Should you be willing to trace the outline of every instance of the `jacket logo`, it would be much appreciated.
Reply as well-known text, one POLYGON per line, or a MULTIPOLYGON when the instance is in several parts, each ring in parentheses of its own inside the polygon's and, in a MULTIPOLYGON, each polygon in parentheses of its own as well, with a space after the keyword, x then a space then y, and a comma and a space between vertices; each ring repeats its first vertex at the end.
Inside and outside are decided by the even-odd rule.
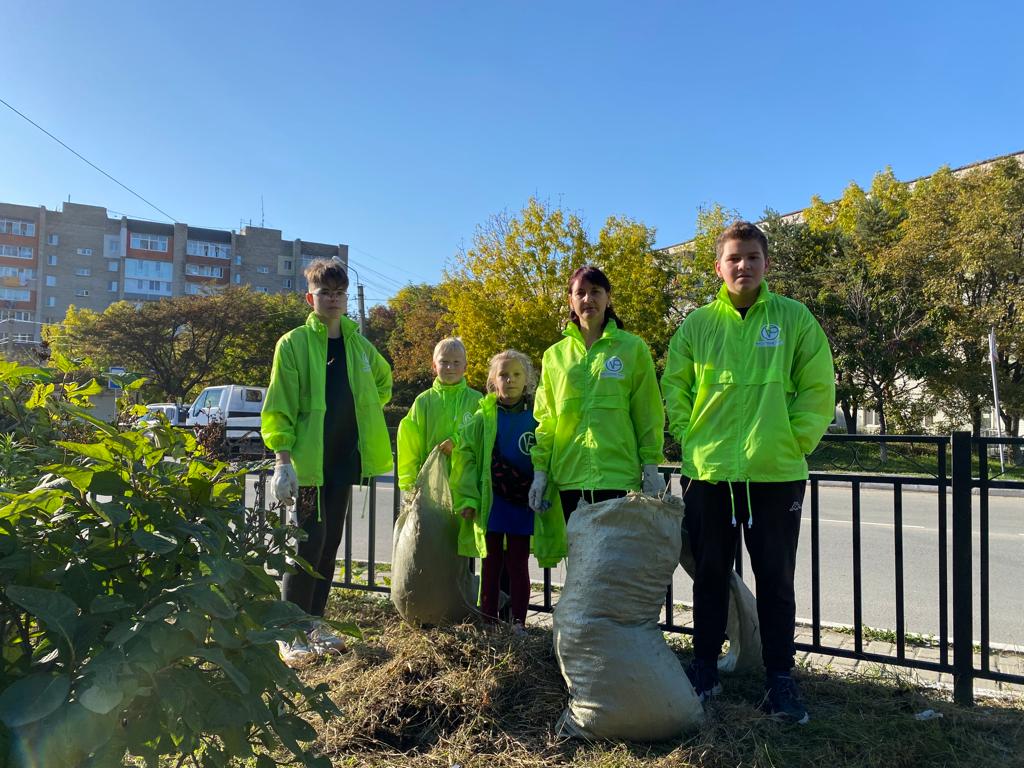
POLYGON ((600 374, 600 378, 607 378, 624 379, 624 374, 623 370, 624 366, 622 360, 617 356, 612 356, 605 361, 604 368, 600 374))
POLYGON ((536 443, 536 438, 534 432, 524 432, 520 437, 518 445, 520 452, 526 456, 530 456, 530 450, 536 443))
POLYGON ((782 345, 781 334, 781 328, 777 325, 773 323, 767 323, 760 328, 760 339, 756 342, 755 346, 760 347, 776 347, 782 345))
POLYGON ((368 372, 371 370, 370 363, 367 355, 364 351, 362 354, 362 371, 368 372))
POLYGON ((462 425, 468 425, 473 418, 473 414, 468 411, 463 413, 462 420, 462 425))

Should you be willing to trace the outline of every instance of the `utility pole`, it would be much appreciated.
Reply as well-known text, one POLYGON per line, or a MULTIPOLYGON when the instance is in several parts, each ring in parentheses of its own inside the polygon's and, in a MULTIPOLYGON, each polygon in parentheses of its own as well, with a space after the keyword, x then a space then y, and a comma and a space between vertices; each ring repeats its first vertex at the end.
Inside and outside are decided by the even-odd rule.
POLYGON ((365 308, 364 286, 360 283, 357 286, 357 295, 359 319, 359 329, 361 334, 365 334, 366 319, 365 308))

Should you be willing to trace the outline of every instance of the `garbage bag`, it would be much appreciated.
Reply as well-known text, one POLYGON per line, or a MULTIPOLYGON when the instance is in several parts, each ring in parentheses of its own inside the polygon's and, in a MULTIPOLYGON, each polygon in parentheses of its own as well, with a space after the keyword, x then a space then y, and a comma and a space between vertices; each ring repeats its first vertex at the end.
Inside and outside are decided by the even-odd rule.
POLYGON ((459 556, 457 550, 459 523, 453 509, 447 469, 447 458, 436 447, 427 458, 418 476, 413 492, 403 505, 403 509, 394 527, 393 542, 391 600, 404 620, 415 626, 433 626, 458 623, 474 613, 478 591, 477 578, 470 570, 470 560, 459 556))
POLYGON ((569 704, 556 725, 559 734, 581 738, 615 739, 649 742, 671 739, 704 720, 702 707, 677 658, 668 647, 658 623, 667 588, 678 564, 683 510, 680 500, 665 501, 632 493, 628 497, 577 507, 568 523, 569 548, 566 581, 553 615, 555 652, 569 692, 569 704))
MULTIPOLYGON (((727 653, 719 658, 717 666, 720 672, 729 673, 748 673, 763 670, 762 650, 756 601, 754 596, 738 573, 733 571, 730 578, 729 589, 730 595, 726 633, 729 640, 729 647, 727 653)), ((695 560, 687 530, 683 524, 679 563, 692 579, 696 570, 695 560)))

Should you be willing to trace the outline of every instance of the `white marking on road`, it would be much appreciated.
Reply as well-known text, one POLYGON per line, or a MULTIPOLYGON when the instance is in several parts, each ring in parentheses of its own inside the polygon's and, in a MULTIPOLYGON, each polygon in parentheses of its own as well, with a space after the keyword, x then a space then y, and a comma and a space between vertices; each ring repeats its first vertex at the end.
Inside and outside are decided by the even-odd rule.
MULTIPOLYGON (((893 528, 895 524, 889 523, 885 523, 865 521, 861 521, 861 526, 872 526, 893 528)), ((843 520, 820 518, 819 522, 840 524, 845 525, 852 525, 852 521, 848 520, 843 520)), ((905 524, 901 527, 905 529, 935 530, 921 525, 905 524)), ((809 518, 805 518, 805 522, 810 522, 809 518)))

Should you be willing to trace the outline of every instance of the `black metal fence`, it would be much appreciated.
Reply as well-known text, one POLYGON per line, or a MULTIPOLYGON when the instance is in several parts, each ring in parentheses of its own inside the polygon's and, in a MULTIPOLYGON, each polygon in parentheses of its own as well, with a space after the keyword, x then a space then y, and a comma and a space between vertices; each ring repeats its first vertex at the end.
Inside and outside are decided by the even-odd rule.
MULTIPOLYGON (((950 436, 858 435, 826 435, 810 460, 810 541, 800 545, 810 547, 811 587, 811 643, 797 643, 798 650, 952 675, 955 701, 966 705, 973 702, 975 679, 1024 685, 1024 676, 995 669, 990 630, 990 565, 989 496, 994 489, 1021 493, 1019 530, 1024 535, 1024 479, 1015 479, 1004 472, 992 473, 992 450, 1001 445, 1019 454, 1024 448, 1024 438, 983 438, 973 441, 969 432, 957 432, 950 436), (935 488, 936 552, 938 561, 937 658, 918 658, 907 651, 903 500, 905 491, 911 486, 935 488), (863 573, 861 494, 865 485, 892 489, 893 558, 895 609, 893 617, 895 654, 867 650, 865 639, 863 573), (822 628, 822 563, 820 490, 823 483, 849 488, 852 538, 852 649, 830 644, 822 628), (979 605, 974 609, 973 494, 978 497, 979 551, 979 605)), ((390 560, 390 548, 384 560, 378 558, 378 489, 392 481, 375 479, 366 490, 357 520, 368 527, 365 557, 353 557, 353 504, 350 500, 344 536, 342 577, 336 587, 387 593, 389 580, 380 567, 390 560)), ((691 634, 693 629, 676 623, 678 607, 669 585, 666 597, 664 630, 691 634)), ((550 612, 555 602, 550 569, 544 571, 542 603, 529 606, 534 610, 550 612)), ((264 505, 266 472, 258 473, 255 484, 258 505, 264 505)), ((392 486, 390 510, 392 527, 399 514, 400 493, 392 486)), ((678 468, 662 467, 667 477, 678 468)), ((737 569, 742 572, 742 559, 737 551, 737 569)), ((1024 468, 1017 464, 1018 477, 1024 478, 1024 468)))

